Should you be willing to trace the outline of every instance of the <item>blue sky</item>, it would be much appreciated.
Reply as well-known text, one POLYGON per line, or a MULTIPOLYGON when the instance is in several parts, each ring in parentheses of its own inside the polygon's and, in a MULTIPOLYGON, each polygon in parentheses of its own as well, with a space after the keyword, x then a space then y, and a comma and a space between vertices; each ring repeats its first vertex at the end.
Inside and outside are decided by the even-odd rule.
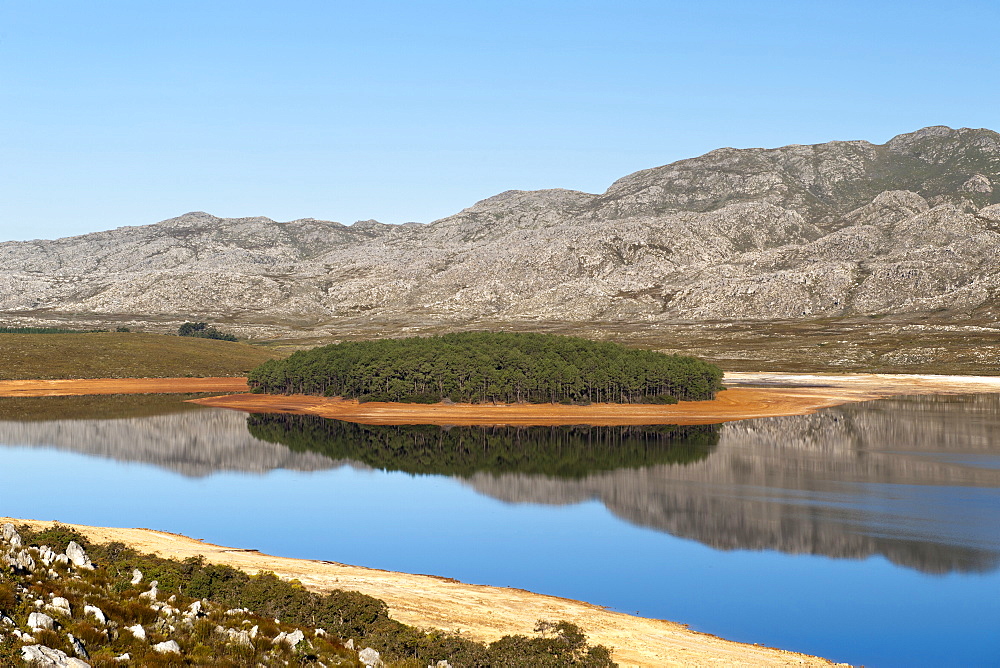
POLYGON ((371 218, 392 223, 435 220, 503 190, 560 187, 600 193, 622 175, 723 147, 775 146, 853 138, 882 142, 897 134, 936 124, 1000 129, 1000 54, 995 35, 1000 16, 997 2, 586 2, 299 2, 0 0, 0 240, 60 237, 122 226, 146 224, 198 209, 226 217, 264 215, 279 220, 312 217, 345 222, 371 218))

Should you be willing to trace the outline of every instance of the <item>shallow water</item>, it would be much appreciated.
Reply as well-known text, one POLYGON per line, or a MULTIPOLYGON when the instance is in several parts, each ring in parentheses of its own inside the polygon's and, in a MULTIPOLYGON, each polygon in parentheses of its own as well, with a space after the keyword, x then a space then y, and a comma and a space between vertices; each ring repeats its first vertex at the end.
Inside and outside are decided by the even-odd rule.
POLYGON ((730 639, 767 644, 867 666, 995 665, 1000 647, 1000 417, 1000 395, 892 399, 829 409, 815 415, 746 421, 693 430, 628 428, 507 430, 365 427, 317 420, 251 416, 214 409, 182 410, 170 399, 121 419, 51 419, 74 412, 70 401, 29 406, 0 398, 0 415, 23 413, 35 419, 0 421, 1 513, 93 525, 146 526, 264 552, 448 576, 471 582, 511 586, 602 604, 618 610, 680 621, 730 639))

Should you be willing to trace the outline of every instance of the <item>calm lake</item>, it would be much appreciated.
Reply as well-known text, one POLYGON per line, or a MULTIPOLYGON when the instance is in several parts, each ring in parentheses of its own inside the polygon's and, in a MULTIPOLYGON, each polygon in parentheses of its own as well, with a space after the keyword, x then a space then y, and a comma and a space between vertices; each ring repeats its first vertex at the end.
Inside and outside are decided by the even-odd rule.
POLYGON ((94 525, 149 527, 274 554, 452 577, 468 582, 509 586, 601 604, 617 610, 678 621, 730 639, 764 644, 869 666, 996 666, 1000 656, 1000 395, 900 398, 838 407, 810 416, 760 419, 711 427, 527 428, 368 427, 304 417, 251 415, 182 403, 178 397, 0 399, 0 514, 94 525))

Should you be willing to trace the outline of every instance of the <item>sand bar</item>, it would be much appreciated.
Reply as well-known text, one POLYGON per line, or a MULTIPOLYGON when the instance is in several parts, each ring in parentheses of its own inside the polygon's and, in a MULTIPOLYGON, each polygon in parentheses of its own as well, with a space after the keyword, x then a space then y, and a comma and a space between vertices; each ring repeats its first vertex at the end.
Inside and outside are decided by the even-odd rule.
POLYGON ((683 402, 673 405, 619 404, 596 404, 588 406, 567 406, 555 404, 405 404, 357 401, 302 395, 249 395, 245 377, 40 380, 0 380, 0 397, 32 397, 113 394, 227 392, 245 393, 194 400, 201 404, 247 411, 310 414, 369 424, 532 425, 587 424, 602 426, 637 424, 707 424, 764 417, 808 414, 830 406, 902 395, 1000 392, 1000 377, 891 374, 804 374, 747 372, 725 374, 728 388, 711 401, 683 402))
MULTIPOLYGON (((180 535, 146 529, 109 528, 67 525, 76 529, 95 542, 120 541, 140 551, 181 559, 202 554, 208 562, 226 564, 253 573, 263 570, 272 571, 281 577, 297 579, 310 589, 320 591, 336 588, 359 591, 385 600, 394 619, 419 627, 444 629, 489 642, 509 633, 532 634, 537 619, 570 621, 582 627, 591 641, 613 648, 614 659, 625 666, 831 666, 829 661, 808 655, 725 640, 712 635, 692 631, 681 624, 612 612, 591 604, 509 588, 467 584, 447 578, 391 572, 325 561, 303 560, 271 556, 256 551, 214 545, 180 535)), ((28 524, 35 528, 50 527, 53 523, 0 517, 0 523, 28 524)))
POLYGON ((908 394, 950 394, 1000 391, 1000 378, 990 377, 867 374, 837 375, 747 373, 730 373, 725 376, 729 388, 710 401, 687 401, 672 405, 622 404, 593 404, 589 406, 568 406, 556 404, 412 404, 369 402, 303 395, 244 394, 192 400, 200 404, 246 411, 309 414, 367 424, 516 425, 547 425, 586 424, 598 426, 653 424, 709 424, 754 418, 809 414, 830 406, 908 394))

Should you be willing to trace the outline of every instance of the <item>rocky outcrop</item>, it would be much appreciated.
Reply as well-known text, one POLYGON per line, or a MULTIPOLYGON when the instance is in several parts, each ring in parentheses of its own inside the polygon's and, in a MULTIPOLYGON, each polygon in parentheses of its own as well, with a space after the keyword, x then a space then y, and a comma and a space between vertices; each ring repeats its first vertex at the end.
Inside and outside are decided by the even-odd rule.
POLYGON ((61 240, 0 243, 0 309, 28 321, 49 318, 231 318, 248 326, 314 328, 341 321, 391 321, 396 326, 467 323, 479 320, 638 321, 760 320, 935 313, 938 318, 993 317, 1000 277, 1000 135, 992 131, 936 127, 898 136, 882 146, 856 141, 766 149, 726 149, 626 176, 599 195, 563 190, 501 193, 435 223, 390 226, 367 220, 350 226, 309 219, 280 223, 264 218, 222 219, 196 212, 153 225, 123 228, 61 240))

